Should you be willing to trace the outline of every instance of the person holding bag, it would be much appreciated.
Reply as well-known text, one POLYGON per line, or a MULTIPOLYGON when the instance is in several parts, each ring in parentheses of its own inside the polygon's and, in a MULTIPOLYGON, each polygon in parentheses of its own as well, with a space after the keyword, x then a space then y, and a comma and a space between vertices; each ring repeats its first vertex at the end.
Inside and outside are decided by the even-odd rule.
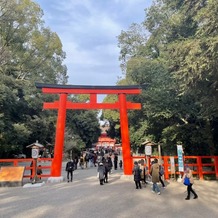
POLYGON ((186 196, 185 200, 190 200, 190 193, 192 192, 194 194, 194 198, 192 199, 197 199, 198 197, 198 196, 194 190, 193 191, 192 186, 194 183, 194 178, 193 180, 192 170, 188 167, 187 167, 184 174, 182 180, 183 178, 183 184, 187 186, 187 198, 186 196))

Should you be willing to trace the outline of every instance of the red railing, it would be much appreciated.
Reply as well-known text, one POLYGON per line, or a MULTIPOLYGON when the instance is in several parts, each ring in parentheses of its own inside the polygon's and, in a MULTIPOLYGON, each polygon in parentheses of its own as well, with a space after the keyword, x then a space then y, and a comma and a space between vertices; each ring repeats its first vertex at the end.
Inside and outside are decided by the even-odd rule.
MULTIPOLYGON (((38 169, 42 169, 42 173, 39 177, 51 177, 51 164, 52 158, 41 158, 37 160, 37 168, 35 166, 36 162, 35 159, 28 158, 30 159, 0 159, 0 166, 25 166, 24 178, 33 178, 35 174, 35 170, 38 168, 38 169), (30 165, 33 160, 33 166, 30 166, 30 165), (38 166, 41 165, 41 167, 38 166)), ((186 161, 188 166, 193 170, 193 174, 200 179, 204 179, 204 175, 211 175, 215 177, 218 181, 218 156, 184 156, 184 160, 186 161)), ((165 179, 169 179, 173 176, 174 176, 170 169, 171 169, 170 156, 162 156, 161 159, 163 160, 164 172, 165 179)), ((149 157, 141 156, 133 156, 133 161, 140 160, 142 159, 145 160, 145 165, 146 167, 147 166, 150 170, 151 162, 154 158, 160 158, 156 156, 149 157), (147 161, 148 159, 148 164, 146 165, 146 159, 147 161)), ((182 173, 178 171, 178 156, 174 156, 175 164, 175 173, 176 175, 180 175, 182 173)))
MULTIPOLYGON (((192 169, 194 175, 200 179, 204 179, 204 175, 210 175, 216 179, 218 180, 218 156, 184 156, 185 163, 184 166, 187 165, 192 169)), ((175 175, 171 171, 171 169, 170 156, 162 156, 161 159, 163 160, 164 172, 165 179, 168 179, 175 175)), ((160 158, 156 156, 149 157, 141 156, 133 156, 133 161, 137 161, 142 159, 145 160, 145 166, 147 166, 150 170, 151 162, 154 158, 160 158), (148 164, 146 164, 146 161, 148 161, 148 164)), ((176 175, 180 175, 182 173, 178 171, 178 156, 174 156, 175 164, 175 173, 176 175)))
POLYGON ((54 159, 50 158, 39 158, 36 163, 36 161, 35 159, 29 158, 25 159, 24 158, 20 159, 0 159, 0 167, 3 166, 25 166, 24 176, 22 177, 27 178, 32 178, 35 176, 37 168, 42 170, 42 175, 41 173, 40 177, 51 177, 51 161, 54 159), (31 165, 32 161, 33 163, 31 167, 31 165), (41 167, 38 166, 41 165, 41 167), (37 163, 37 167, 36 165, 37 163))

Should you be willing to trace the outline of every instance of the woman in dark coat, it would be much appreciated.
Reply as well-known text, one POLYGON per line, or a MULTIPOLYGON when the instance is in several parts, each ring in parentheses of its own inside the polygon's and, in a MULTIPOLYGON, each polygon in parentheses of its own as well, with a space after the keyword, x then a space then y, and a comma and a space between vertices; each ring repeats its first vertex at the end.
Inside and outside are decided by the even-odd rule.
POLYGON ((141 170, 138 164, 139 163, 135 161, 134 163, 134 167, 132 171, 134 176, 135 186, 136 184, 136 189, 140 188, 141 190, 141 170))
POLYGON ((98 174, 100 185, 103 185, 105 174, 105 167, 102 162, 100 162, 98 167, 98 171, 97 169, 99 176, 98 174))
POLYGON ((108 162, 109 172, 110 174, 113 166, 113 164, 111 158, 112 157, 108 157, 108 162))

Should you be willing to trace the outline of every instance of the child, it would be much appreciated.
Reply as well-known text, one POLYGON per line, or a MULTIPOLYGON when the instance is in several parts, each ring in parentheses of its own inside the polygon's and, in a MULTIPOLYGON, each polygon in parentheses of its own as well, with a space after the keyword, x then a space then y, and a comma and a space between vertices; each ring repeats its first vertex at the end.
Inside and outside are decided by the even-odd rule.
POLYGON ((120 159, 119 164, 120 169, 122 169, 122 159, 121 161, 120 159))
POLYGON ((37 175, 41 181, 41 176, 40 176, 42 173, 41 165, 37 166, 39 167, 37 170, 37 175))

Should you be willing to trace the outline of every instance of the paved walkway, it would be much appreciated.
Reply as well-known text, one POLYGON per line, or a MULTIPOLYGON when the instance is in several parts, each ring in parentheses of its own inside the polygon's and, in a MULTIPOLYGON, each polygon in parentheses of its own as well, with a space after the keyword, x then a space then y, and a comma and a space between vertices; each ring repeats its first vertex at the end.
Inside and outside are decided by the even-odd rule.
MULTIPOLYGON (((100 186, 97 177, 96 168, 93 168, 81 170, 81 169, 74 171, 74 181, 71 183, 64 182, 58 183, 47 183, 40 187, 29 188, 17 187, 4 187, 0 188, 0 218, 137 218, 172 218, 176 217, 179 218, 203 218, 208 217, 213 218, 218 217, 218 183, 215 181, 196 181, 194 187, 199 197, 197 200, 192 199, 188 201, 184 200, 186 196, 186 188, 183 184, 176 182, 169 182, 166 189, 161 191, 161 195, 151 194, 151 184, 145 188, 136 190, 133 181, 121 179, 122 172, 120 170, 114 171, 110 176, 108 184, 100 186)), ((63 176, 66 177, 66 173, 64 172, 65 164, 63 162, 63 176)))

